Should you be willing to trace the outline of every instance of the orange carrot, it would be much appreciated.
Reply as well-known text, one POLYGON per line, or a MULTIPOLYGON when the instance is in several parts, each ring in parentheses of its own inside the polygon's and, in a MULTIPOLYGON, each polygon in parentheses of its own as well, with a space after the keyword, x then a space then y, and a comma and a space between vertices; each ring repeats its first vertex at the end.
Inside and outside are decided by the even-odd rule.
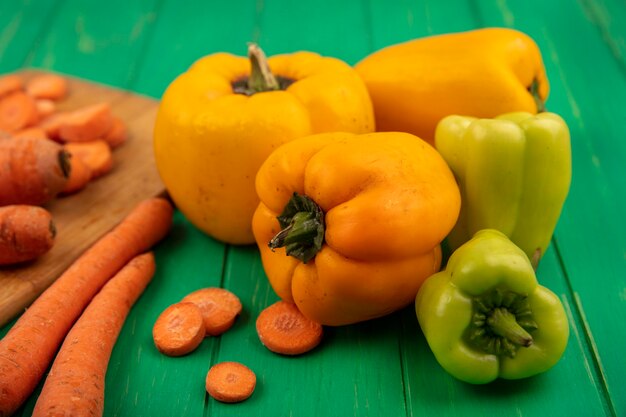
POLYGON ((39 113, 34 99, 27 94, 21 91, 15 91, 0 98, 0 128, 10 132, 14 132, 36 124, 39 118, 39 113))
POLYGON ((26 137, 16 140, 12 138, 0 137, 0 205, 19 204, 41 205, 51 200, 62 190, 66 183, 70 173, 69 154, 62 146, 52 141, 30 137, 26 137))
POLYGON ((56 109, 56 105, 53 100, 47 99, 37 99, 35 102, 39 114, 40 120, 51 115, 51 114, 55 113, 56 109))
POLYGON ((206 376, 206 390, 212 397, 219 401, 229 403, 240 402, 250 397, 254 391, 256 384, 256 376, 253 371, 241 363, 235 362, 221 362, 211 367, 206 376))
POLYGON ((184 302, 180 302, 167 307, 157 319, 153 327, 153 338, 155 345, 160 352, 169 356, 183 356, 195 350, 200 344, 205 336, 205 331, 202 313, 199 307, 192 303, 184 302))
POLYGON ((100 103, 91 105, 73 111, 63 120, 59 130, 59 136, 63 141, 70 142, 77 142, 90 141, 100 139, 110 130, 113 125, 113 117, 108 103, 100 103))
POLYGON ((39 127, 32 127, 22 130, 19 131, 14 134, 13 135, 14 138, 18 138, 29 137, 40 139, 48 139, 48 137, 44 129, 43 129, 39 127))
POLYGON ((87 142, 66 143, 64 146, 67 151, 72 155, 80 159, 89 167, 92 172, 92 179, 97 178, 109 172, 113 167, 113 157, 110 146, 103 140, 96 140, 87 142))
POLYGON ((43 74, 35 76, 26 82, 25 88, 27 93, 33 97, 39 99, 60 100, 66 96, 68 88, 67 80, 63 77, 55 74, 43 74))
POLYGON ((71 117, 71 112, 64 111, 66 112, 55 112, 44 118, 38 123, 38 126, 46 131, 47 136, 52 139, 61 142, 60 133, 60 129, 67 119, 71 117))
POLYGON ((23 89, 23 81, 18 75, 12 74, 11 75, 7 75, 0 77, 0 97, 9 93, 15 92, 23 89))
POLYGON ((199 306, 202 312, 206 330, 207 336, 216 336, 222 334, 234 324, 235 319, 240 313, 242 309, 241 303, 238 297, 226 289, 214 287, 200 289, 193 292, 183 298, 181 302, 191 302, 199 306))
POLYGON ((115 275, 100 291, 93 299, 69 332, 56 357, 35 406, 32 416, 38 417, 62 415, 83 416, 102 416, 104 408, 105 377, 112 350, 130 309, 153 277, 155 270, 155 263, 153 254, 149 252, 134 258, 115 275))
POLYGON ((261 342, 265 347, 274 352, 286 355, 299 355, 315 348, 320 342, 322 338, 322 325, 307 318, 296 308, 295 304, 279 301, 260 312, 256 322, 256 329, 261 342))
POLYGON ((127 137, 127 129, 125 124, 119 117, 114 117, 113 120, 112 126, 103 138, 113 149, 121 145, 126 141, 127 137))
POLYGON ((119 225, 101 238, 72 264, 23 314, 0 342, 0 416, 9 416, 23 403, 36 387, 70 328, 92 298, 111 277, 133 258, 149 249, 166 235, 171 225, 173 208, 169 202, 162 198, 153 198, 141 201, 119 225))
POLYGON ((41 207, 26 205, 11 205, 0 207, 0 265, 8 265, 33 260, 49 251, 53 247, 56 231, 51 213, 41 207))
POLYGON ((91 169, 81 158, 71 155, 70 161, 71 167, 70 175, 66 184, 60 194, 65 195, 76 193, 86 187, 92 178, 93 174, 91 169))

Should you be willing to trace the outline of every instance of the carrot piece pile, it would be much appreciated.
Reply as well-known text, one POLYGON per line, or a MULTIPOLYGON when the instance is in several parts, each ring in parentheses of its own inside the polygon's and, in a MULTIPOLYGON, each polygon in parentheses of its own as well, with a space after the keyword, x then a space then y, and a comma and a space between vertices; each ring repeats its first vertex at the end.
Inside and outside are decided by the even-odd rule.
POLYGON ((125 122, 113 113, 108 102, 99 102, 86 105, 72 110, 58 111, 56 105, 71 95, 68 79, 58 74, 45 73, 35 75, 26 80, 15 74, 0 76, 0 137, 49 139, 65 145, 66 149, 81 154, 80 159, 87 154, 89 159, 84 165, 91 168, 96 165, 95 172, 91 173, 88 181, 84 182, 87 177, 83 172, 73 178, 71 184, 57 191, 64 195, 75 193, 86 187, 88 183, 109 172, 113 167, 113 157, 112 150, 126 142, 128 134, 125 122), (83 144, 85 147, 73 148, 75 143, 83 144))
MULTIPOLYGON (((70 84, 67 78, 57 74, 45 73, 26 77, 15 74, 0 76, 0 206, 11 205, 44 205, 58 197, 64 197, 81 191, 93 181, 109 173, 114 167, 113 149, 126 142, 128 135, 125 121, 114 115, 108 102, 100 102, 65 111, 57 111, 57 105, 71 95, 70 84)), ((33 233, 26 230, 27 222, 13 222, 10 229, 3 232, 8 236, 29 236, 33 233)), ((6 252, 6 260, 16 259, 15 263, 20 262, 14 252, 6 252)), ((40 244, 29 252, 43 254, 40 250, 46 246, 40 244)))

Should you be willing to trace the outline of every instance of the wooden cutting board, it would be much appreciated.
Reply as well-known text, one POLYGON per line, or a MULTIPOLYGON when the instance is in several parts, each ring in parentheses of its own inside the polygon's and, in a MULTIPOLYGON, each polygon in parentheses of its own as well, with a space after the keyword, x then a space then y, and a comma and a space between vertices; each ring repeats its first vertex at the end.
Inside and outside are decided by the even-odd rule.
MULTIPOLYGON (((152 143, 152 132, 158 106, 158 101, 129 92, 67 76, 70 89, 68 97, 58 103, 58 110, 70 110, 82 106, 106 101, 111 104, 112 112, 124 121, 128 129, 128 139, 124 144, 113 150, 114 168, 106 175, 93 181, 84 189, 74 195, 58 198, 45 206, 52 214, 57 227, 56 243, 47 254, 33 262, 15 267, 0 267, 0 327, 20 313, 42 292, 57 279, 70 264, 100 237, 121 221, 137 203, 146 198, 158 195, 165 191, 155 166, 152 143)), ((43 71, 28 70, 17 73, 27 79, 43 71)))

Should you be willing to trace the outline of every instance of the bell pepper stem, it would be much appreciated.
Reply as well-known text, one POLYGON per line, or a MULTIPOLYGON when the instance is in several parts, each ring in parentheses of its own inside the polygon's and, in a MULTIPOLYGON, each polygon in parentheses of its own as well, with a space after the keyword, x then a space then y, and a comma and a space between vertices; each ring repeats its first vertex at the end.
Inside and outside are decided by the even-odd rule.
POLYGON ((538 329, 537 323, 533 320, 533 315, 526 296, 507 290, 495 289, 474 298, 474 312, 469 332, 469 338, 477 348, 487 353, 498 355, 506 355, 513 358, 519 348, 531 346, 534 341, 529 333, 538 329))
POLYGON ((250 43, 248 47, 248 54, 251 65, 251 73, 248 79, 248 89, 253 92, 258 92, 271 91, 280 89, 280 86, 277 80, 271 72, 266 56, 260 47, 254 43, 250 43))
POLYGON ((281 214, 277 219, 282 229, 270 241, 268 245, 273 251, 277 248, 284 247, 287 255, 294 257, 305 263, 313 259, 322 247, 325 232, 323 211, 313 200, 306 196, 294 193, 281 214))
POLYGON ((505 308, 494 308, 491 315, 488 317, 486 322, 493 332, 498 335, 519 346, 528 347, 533 344, 533 338, 528 332, 517 323, 516 316, 510 312, 505 308))

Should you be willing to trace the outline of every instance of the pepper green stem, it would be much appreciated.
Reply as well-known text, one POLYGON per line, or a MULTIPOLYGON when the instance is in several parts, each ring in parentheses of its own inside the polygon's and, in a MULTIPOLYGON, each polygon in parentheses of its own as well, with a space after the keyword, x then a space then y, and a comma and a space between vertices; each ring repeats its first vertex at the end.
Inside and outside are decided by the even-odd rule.
POLYGON ((306 196, 294 193, 281 214, 277 218, 282 229, 269 241, 269 247, 273 250, 277 248, 284 247, 287 255, 294 257, 305 263, 313 259, 322 247, 324 239, 325 228, 324 223, 324 214, 320 207, 311 199, 306 196))
POLYGON ((277 80, 271 72, 266 56, 260 47, 254 43, 250 43, 248 47, 248 54, 251 65, 251 73, 248 79, 248 88, 252 93, 270 91, 281 89, 277 80))
POLYGON ((484 352, 497 355, 506 355, 513 358, 520 347, 529 347, 533 342, 533 337, 528 333, 539 329, 533 318, 533 313, 525 295, 498 288, 473 298, 474 312, 467 334, 471 343, 477 348, 484 352))
POLYGON ((532 336, 517 323, 516 316, 507 310, 506 308, 499 307, 493 309, 492 314, 487 318, 486 322, 495 335, 505 338, 512 343, 519 346, 529 347, 533 342, 532 336))

